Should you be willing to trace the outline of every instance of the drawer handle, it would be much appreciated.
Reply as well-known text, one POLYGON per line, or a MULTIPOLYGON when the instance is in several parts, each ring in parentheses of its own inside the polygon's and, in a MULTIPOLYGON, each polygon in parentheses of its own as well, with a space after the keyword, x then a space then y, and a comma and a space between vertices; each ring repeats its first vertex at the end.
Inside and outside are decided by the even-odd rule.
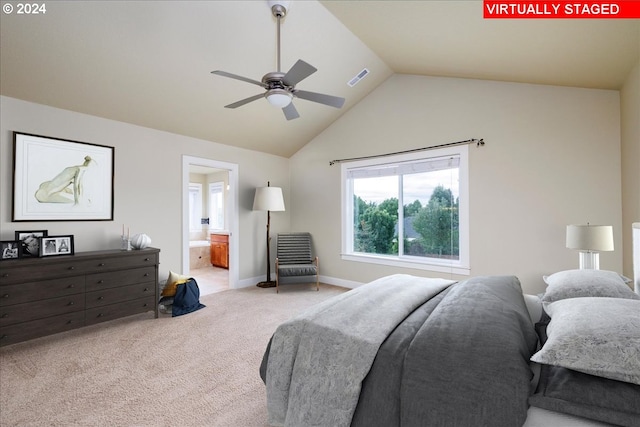
POLYGON ((74 284, 70 284, 69 286, 68 284, 68 288, 71 289, 75 287, 75 285, 74 284))
POLYGON ((3 298, 9 298, 9 294, 5 294, 4 293, 3 298))
POLYGON ((144 303, 143 307, 147 307, 149 305, 146 303, 144 303))
POLYGON ((7 335, 4 334, 0 336, 0 339, 4 339, 7 338, 7 335))
POLYGON ((96 316, 99 317, 103 317, 103 313, 100 313, 96 316))
POLYGON ((105 263, 100 263, 99 265, 100 267, 105 266, 105 263))
POLYGON ((9 277, 9 274, 7 273, 3 273, 2 276, 4 278, 9 277))
POLYGON ((68 266, 68 270, 75 270, 75 267, 74 266, 70 266, 69 268, 68 266))
POLYGON ((103 296, 99 296, 98 299, 98 300, 102 300, 105 298, 103 296))
POLYGON ((149 273, 145 273, 144 276, 147 277, 149 276, 149 273))
POLYGON ((75 302, 71 301, 67 304, 70 306, 74 305, 74 303, 75 302))
POLYGON ((144 261, 149 261, 150 259, 149 258, 145 258, 144 261))
POLYGON ((105 283, 104 282, 104 280, 100 280, 96 283, 101 284, 105 283))
POLYGON ((148 288, 144 288, 143 292, 146 292, 150 290, 148 288))
POLYGON ((67 323, 67 324, 71 324, 74 322, 72 320, 68 320, 67 323))
POLYGON ((7 318, 8 317, 8 313, 3 313, 1 317, 3 318, 7 318))

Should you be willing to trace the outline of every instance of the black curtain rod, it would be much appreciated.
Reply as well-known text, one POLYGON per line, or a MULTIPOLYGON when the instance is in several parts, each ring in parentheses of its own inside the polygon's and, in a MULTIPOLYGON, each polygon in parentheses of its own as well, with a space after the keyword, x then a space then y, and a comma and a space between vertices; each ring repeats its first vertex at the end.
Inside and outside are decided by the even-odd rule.
POLYGON ((440 148, 459 145, 466 144, 476 143, 477 147, 485 145, 484 139, 477 139, 473 138, 468 140, 460 141, 433 146, 395 152, 383 154, 367 156, 351 158, 333 160, 329 162, 330 167, 336 163, 339 163, 353 161, 370 159, 394 155, 410 153, 440 148))

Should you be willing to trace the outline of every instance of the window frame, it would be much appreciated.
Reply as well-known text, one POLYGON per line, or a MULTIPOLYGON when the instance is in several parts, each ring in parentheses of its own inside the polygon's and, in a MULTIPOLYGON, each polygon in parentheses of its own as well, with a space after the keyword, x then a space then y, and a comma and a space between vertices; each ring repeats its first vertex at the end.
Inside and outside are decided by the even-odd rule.
MULTIPOLYGON (((439 272, 443 272, 462 275, 470 275, 469 224, 469 176, 468 144, 435 149, 425 151, 408 153, 355 161, 341 164, 341 209, 342 247, 341 260, 351 261, 439 272), (459 156, 459 212, 459 223, 458 227, 459 237, 459 260, 451 260, 419 257, 408 255, 383 255, 357 252, 353 251, 354 240, 353 225, 353 186, 352 181, 348 176, 350 170, 400 163, 408 163, 422 161, 447 156, 459 156)), ((399 209, 403 208, 399 202, 399 209)))
POLYGON ((226 212, 224 193, 224 181, 213 181, 208 183, 208 215, 210 219, 210 224, 209 226, 210 230, 225 230, 226 212), (220 201, 221 205, 220 209, 222 212, 222 224, 218 224, 217 220, 214 222, 219 226, 217 227, 214 226, 213 222, 214 215, 217 215, 217 212, 214 212, 214 203, 213 198, 214 194, 220 194, 220 201))
POLYGON ((202 183, 190 182, 188 187, 189 199, 191 202, 192 194, 196 194, 195 201, 196 206, 192 207, 190 202, 189 211, 189 228, 190 232, 197 232, 202 231, 202 223, 201 223, 203 211, 203 203, 202 183), (194 220, 195 224, 191 222, 194 220))

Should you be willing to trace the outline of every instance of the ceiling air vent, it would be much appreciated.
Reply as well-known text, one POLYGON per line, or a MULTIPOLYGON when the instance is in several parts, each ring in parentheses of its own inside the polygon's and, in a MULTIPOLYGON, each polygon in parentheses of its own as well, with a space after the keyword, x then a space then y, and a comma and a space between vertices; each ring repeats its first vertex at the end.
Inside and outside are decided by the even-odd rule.
POLYGON ((357 83, 369 74, 369 70, 365 68, 363 70, 350 80, 347 84, 351 87, 355 86, 357 83))

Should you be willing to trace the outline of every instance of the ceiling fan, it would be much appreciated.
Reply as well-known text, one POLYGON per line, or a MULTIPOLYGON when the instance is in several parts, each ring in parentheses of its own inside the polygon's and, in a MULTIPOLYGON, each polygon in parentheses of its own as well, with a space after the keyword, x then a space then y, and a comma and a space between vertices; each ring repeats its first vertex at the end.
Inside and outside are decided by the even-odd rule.
POLYGON ((287 12, 288 1, 269 1, 272 13, 277 21, 277 71, 265 74, 260 81, 219 70, 211 71, 214 74, 239 80, 260 86, 266 89, 265 93, 252 96, 225 106, 225 108, 233 109, 264 97, 273 105, 282 109, 287 120, 297 119, 300 115, 291 101, 294 97, 338 108, 343 106, 346 99, 334 96, 296 89, 295 85, 318 70, 304 61, 298 60, 287 73, 281 72, 280 49, 280 26, 281 20, 287 12))

